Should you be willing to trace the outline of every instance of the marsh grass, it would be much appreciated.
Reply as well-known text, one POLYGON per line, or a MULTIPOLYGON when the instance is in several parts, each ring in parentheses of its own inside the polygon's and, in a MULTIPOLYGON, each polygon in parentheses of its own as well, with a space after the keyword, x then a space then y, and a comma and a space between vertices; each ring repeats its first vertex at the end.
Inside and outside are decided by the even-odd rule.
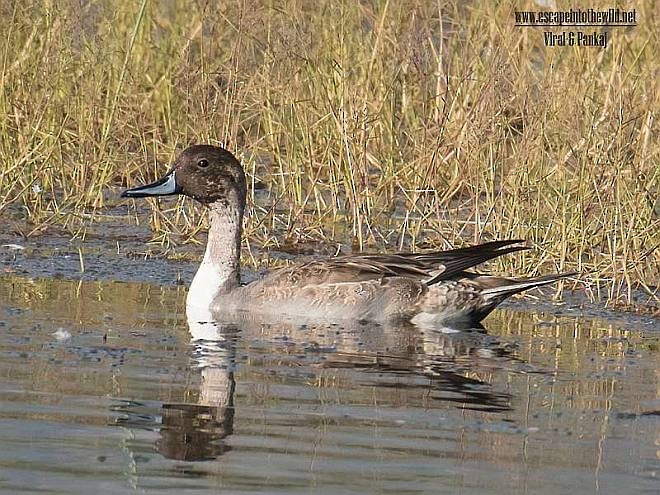
MULTIPOLYGON (((660 180, 658 133, 658 28, 653 1, 636 3, 638 27, 611 30, 609 48, 545 48, 541 30, 514 28, 513 10, 537 10, 533 2, 328 1, 241 1, 61 1, 1 2, 0 157, 0 210, 8 227, 34 236, 53 226, 77 235, 107 206, 116 203, 118 188, 155 179, 182 148, 196 142, 220 143, 237 153, 246 167, 251 185, 246 247, 340 241, 346 249, 440 248, 505 237, 528 239, 535 249, 500 261, 495 269, 503 273, 533 274, 577 269, 594 294, 614 301, 632 298, 632 290, 640 285, 652 294, 660 280, 658 189, 660 180)), ((188 200, 154 202, 150 220, 156 242, 192 242, 203 228, 203 215, 188 200)))

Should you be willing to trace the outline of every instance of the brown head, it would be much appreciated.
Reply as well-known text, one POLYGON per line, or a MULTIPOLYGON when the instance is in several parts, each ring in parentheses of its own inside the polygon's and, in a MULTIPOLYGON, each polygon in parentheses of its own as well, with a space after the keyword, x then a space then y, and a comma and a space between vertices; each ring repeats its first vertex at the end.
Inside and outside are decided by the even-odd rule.
POLYGON ((189 147, 180 154, 170 171, 161 179, 150 184, 126 190, 122 193, 122 197, 133 197, 133 198, 182 194, 198 201, 207 206, 219 202, 225 206, 231 205, 243 210, 246 198, 246 181, 244 172, 238 160, 228 151, 219 147, 208 145, 194 145, 189 147))

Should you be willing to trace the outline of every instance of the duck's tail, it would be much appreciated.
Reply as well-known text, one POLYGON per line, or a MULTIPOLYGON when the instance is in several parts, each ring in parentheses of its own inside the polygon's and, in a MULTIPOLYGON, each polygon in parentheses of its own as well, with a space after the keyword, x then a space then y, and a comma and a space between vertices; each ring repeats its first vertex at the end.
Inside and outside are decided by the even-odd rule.
POLYGON ((519 280, 508 280, 502 285, 481 290, 481 295, 487 300, 491 300, 495 299, 502 300, 514 294, 522 292, 531 288, 540 287, 577 274, 577 272, 568 272, 566 273, 549 275, 519 280))

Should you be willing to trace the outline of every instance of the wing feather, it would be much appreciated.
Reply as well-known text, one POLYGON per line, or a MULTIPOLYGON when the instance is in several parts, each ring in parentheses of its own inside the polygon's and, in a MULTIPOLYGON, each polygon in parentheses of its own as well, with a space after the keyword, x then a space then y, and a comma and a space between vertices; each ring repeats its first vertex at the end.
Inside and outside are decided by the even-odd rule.
POLYGON ((503 240, 490 242, 479 245, 443 251, 423 253, 365 254, 344 256, 310 262, 300 265, 296 265, 279 270, 267 277, 268 282, 275 284, 296 285, 363 281, 372 279, 392 277, 406 277, 424 281, 425 284, 430 285, 458 276, 466 270, 494 258, 517 251, 529 249, 525 246, 519 245, 522 240, 503 240))

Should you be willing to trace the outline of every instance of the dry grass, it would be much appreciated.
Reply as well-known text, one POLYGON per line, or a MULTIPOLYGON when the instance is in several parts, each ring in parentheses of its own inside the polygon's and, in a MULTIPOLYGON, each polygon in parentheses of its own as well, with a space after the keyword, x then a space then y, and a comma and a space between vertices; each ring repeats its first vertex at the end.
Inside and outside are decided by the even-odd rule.
MULTIPOLYGON (((194 142, 221 143, 241 156, 253 185, 266 186, 266 197, 252 203, 247 228, 249 242, 258 246, 334 239, 368 249, 441 246, 510 237, 530 239, 537 249, 500 261, 499 271, 525 273, 579 270, 600 294, 613 300, 630 298, 632 287, 660 285, 659 142, 657 120, 660 98, 657 81, 660 70, 658 29, 653 0, 637 3, 638 27, 611 31, 609 48, 545 48, 541 30, 514 28, 513 9, 537 10, 533 2, 383 1, 356 2, 258 1, 231 2, 98 0, 4 2, 0 4, 2 40, 0 92, 0 210, 12 226, 28 222, 34 235, 53 224, 75 232, 117 197, 112 186, 135 185, 160 175, 176 151, 194 142)), ((201 215, 187 202, 156 204, 151 220, 157 240, 188 240, 199 231, 201 215)))

